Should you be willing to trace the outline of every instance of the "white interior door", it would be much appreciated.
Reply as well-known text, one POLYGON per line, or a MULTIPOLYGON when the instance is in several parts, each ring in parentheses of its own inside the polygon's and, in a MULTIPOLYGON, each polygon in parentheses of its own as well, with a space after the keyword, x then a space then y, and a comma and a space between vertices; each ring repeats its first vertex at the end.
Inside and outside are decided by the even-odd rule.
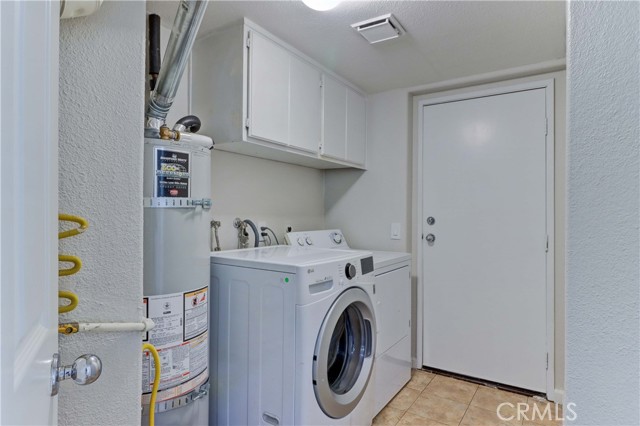
POLYGON ((0 121, 1 125, 0 164, 1 187, 0 208, 0 373, 0 425, 34 424, 57 424, 57 397, 51 397, 50 376, 52 355, 57 351, 57 200, 58 171, 57 167, 58 113, 58 47, 59 5, 57 1, 17 2, 1 1, 0 6, 0 121))
POLYGON ((547 348, 546 275, 547 214, 546 203, 546 107, 545 88, 424 106, 423 111, 423 191, 422 222, 423 283, 423 365, 532 390, 546 391, 547 348), (435 241, 427 242, 427 235, 435 236, 435 241), (433 218, 435 222, 428 225, 427 218, 433 218))

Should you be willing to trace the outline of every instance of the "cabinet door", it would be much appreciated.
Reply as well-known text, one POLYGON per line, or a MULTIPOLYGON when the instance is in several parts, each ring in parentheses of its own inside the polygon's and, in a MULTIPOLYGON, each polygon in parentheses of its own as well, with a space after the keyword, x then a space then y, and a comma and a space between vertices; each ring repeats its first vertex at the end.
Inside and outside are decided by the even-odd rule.
POLYGON ((322 105, 321 94, 321 74, 319 70, 296 56, 291 54, 290 61, 290 94, 289 145, 308 151, 317 153, 321 138, 321 109, 322 105))
POLYGON ((335 79, 325 74, 323 78, 323 146, 322 155, 344 160, 346 156, 346 107, 347 87, 335 79))
POLYGON ((289 53, 283 48, 257 32, 251 30, 250 34, 249 63, 249 103, 248 107, 249 115, 248 136, 283 144, 288 144, 289 137, 289 53))
POLYGON ((348 87, 347 92, 347 117, 346 121, 347 125, 346 157, 347 161, 357 164, 364 165, 366 158, 366 101, 364 97, 348 87))

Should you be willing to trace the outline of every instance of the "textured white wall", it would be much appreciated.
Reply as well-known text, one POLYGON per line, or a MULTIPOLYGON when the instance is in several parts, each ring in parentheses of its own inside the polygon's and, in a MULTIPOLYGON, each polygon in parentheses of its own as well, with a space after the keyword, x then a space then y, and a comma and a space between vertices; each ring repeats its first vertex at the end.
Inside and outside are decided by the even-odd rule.
POLYGON ((567 278, 567 344, 566 401, 575 403, 578 416, 574 424, 587 425, 636 425, 640 423, 640 328, 639 226, 640 86, 640 2, 576 2, 569 3, 568 67, 567 72, 569 100, 567 278))
POLYGON ((294 230, 322 229, 324 225, 324 204, 323 171, 299 166, 214 150, 212 154, 212 195, 213 203, 212 214, 215 219, 221 221, 223 226, 219 229, 222 249, 237 249, 237 231, 232 225, 234 218, 251 219, 258 227, 260 222, 265 222, 276 234, 283 245, 286 226, 292 226, 294 230))
MULTIPOLYGON (((420 87, 415 87, 384 92, 368 96, 368 132, 367 171, 345 170, 327 171, 325 177, 325 191, 326 227, 342 228, 352 246, 359 248, 416 252, 415 240, 412 240, 413 166, 413 93, 427 93, 422 98, 436 97, 445 94, 457 94, 465 91, 517 84, 522 82, 554 78, 556 86, 555 113, 556 196, 555 200, 556 231, 555 246, 556 286, 555 385, 558 390, 564 389, 564 247, 565 163, 565 72, 541 74, 515 80, 507 80, 509 73, 519 75, 520 71, 506 71, 501 77, 477 76, 476 81, 498 81, 493 83, 447 91, 420 87), (401 240, 390 240, 390 226, 392 222, 400 222, 402 226, 401 240)), ((416 300, 417 294, 414 270, 414 325, 416 320, 416 300)), ((457 86, 470 86, 468 82, 457 86)), ((416 338, 414 333, 414 356, 416 338)), ((414 258, 414 269, 417 262, 414 258)))
MULTIPOLYGON (((80 296, 80 305, 75 311, 62 315, 62 319, 92 321, 138 321, 141 317, 142 277, 142 172, 145 44, 145 3, 108 1, 92 16, 61 21, 60 26, 59 195, 61 212, 81 215, 89 220, 90 228, 82 235, 60 241, 60 252, 81 256, 84 266, 78 274, 60 279, 60 288, 73 290, 80 296)), ((64 382, 61 386, 59 404, 59 423, 65 425, 114 425, 139 424, 140 412, 141 333, 104 334, 82 334, 60 337, 60 350, 63 362, 70 363, 82 353, 96 353, 103 361, 103 373, 99 380, 87 387, 64 382)))

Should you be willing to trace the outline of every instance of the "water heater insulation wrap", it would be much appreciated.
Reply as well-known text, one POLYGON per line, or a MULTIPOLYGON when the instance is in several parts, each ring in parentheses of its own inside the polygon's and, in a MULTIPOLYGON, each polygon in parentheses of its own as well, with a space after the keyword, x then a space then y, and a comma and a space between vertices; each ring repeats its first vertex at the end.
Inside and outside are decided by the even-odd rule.
MULTIPOLYGON (((161 403, 197 390, 209 378, 209 311, 209 228, 210 216, 208 208, 192 201, 209 199, 211 192, 211 139, 201 135, 185 134, 182 142, 157 139, 145 139, 144 152, 144 304, 147 316, 155 322, 156 326, 145 338, 159 350, 162 365, 161 380, 157 401, 161 403), (156 207, 176 204, 184 207, 156 207)), ((146 406, 149 402, 153 373, 147 353, 143 356, 142 401, 146 406)))

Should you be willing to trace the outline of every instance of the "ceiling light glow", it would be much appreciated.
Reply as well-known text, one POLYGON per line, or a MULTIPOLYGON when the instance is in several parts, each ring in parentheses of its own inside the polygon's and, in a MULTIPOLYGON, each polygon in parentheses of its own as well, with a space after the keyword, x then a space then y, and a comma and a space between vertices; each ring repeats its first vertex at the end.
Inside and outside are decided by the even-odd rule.
POLYGON ((332 9, 336 7, 342 0, 302 0, 305 5, 312 9, 319 11, 327 11, 332 9))

